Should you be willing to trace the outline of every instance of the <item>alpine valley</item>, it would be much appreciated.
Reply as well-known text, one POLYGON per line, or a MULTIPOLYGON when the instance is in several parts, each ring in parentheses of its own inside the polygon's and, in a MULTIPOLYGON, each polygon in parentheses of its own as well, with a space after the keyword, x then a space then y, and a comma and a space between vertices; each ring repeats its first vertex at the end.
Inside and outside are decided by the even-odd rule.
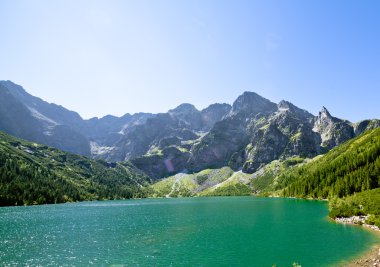
MULTIPOLYGON (((140 197, 208 196, 223 195, 249 195, 253 194, 323 198, 343 197, 352 195, 356 192, 367 192, 380 186, 380 128, 380 121, 376 119, 353 122, 333 117, 324 106, 316 116, 284 100, 277 104, 253 92, 245 92, 236 99, 233 104, 213 104, 202 110, 197 110, 192 104, 182 104, 166 113, 153 114, 147 113, 126 114, 120 117, 109 115, 102 118, 82 119, 80 115, 61 106, 49 103, 29 94, 20 86, 10 81, 0 81, 0 144, 0 205, 40 204, 92 199, 114 199, 140 197)), ((372 210, 375 215, 379 215, 380 211, 372 210)), ((355 203, 355 207, 363 203, 355 203)))

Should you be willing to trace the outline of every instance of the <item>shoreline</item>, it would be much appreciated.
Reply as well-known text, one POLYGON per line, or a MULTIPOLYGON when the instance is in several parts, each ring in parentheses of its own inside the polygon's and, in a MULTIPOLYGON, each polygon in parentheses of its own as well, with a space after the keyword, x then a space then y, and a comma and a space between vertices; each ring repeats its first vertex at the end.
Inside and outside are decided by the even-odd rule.
POLYGON ((342 217, 338 217, 334 219, 336 222, 344 224, 348 224, 362 226, 370 229, 377 232, 380 232, 380 228, 378 226, 367 224, 366 221, 368 219, 369 215, 363 215, 365 216, 360 216, 342 217))
MULTIPOLYGON (((379 242, 371 247, 369 250, 358 256, 353 259, 342 262, 339 266, 350 267, 380 267, 380 239, 379 242)), ((380 228, 376 226, 367 224, 366 225, 365 220, 369 217, 368 216, 354 216, 346 218, 344 217, 334 219, 335 223, 355 225, 363 227, 370 231, 372 231, 380 237, 380 228)))
POLYGON ((379 267, 380 265, 380 243, 374 245, 367 251, 365 253, 358 256, 353 259, 341 262, 338 266, 345 267, 379 267))

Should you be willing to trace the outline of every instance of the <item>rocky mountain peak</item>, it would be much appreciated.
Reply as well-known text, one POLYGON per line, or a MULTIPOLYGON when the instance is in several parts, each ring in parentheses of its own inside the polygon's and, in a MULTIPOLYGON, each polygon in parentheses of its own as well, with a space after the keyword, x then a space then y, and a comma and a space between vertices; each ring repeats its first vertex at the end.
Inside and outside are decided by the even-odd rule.
POLYGON ((279 110, 284 109, 290 109, 293 105, 293 104, 287 101, 283 100, 281 100, 278 104, 278 106, 277 104, 279 110))
POLYGON ((231 111, 231 106, 228 104, 223 104, 217 103, 209 106, 201 111, 201 113, 203 124, 203 129, 201 130, 208 131, 214 126, 214 124, 218 121, 219 121, 231 111))
POLYGON ((303 109, 299 108, 290 102, 283 100, 279 102, 279 103, 277 106, 278 112, 289 112, 297 117, 303 121, 313 121, 311 120, 315 117, 312 114, 303 109))
POLYGON ((380 120, 368 120, 355 124, 355 129, 350 122, 333 117, 324 106, 317 117, 287 101, 282 101, 276 104, 253 92, 245 92, 237 98, 232 107, 227 104, 213 104, 199 111, 192 104, 184 103, 166 113, 156 114, 143 113, 129 114, 119 117, 108 115, 102 118, 93 118, 85 121, 76 113, 57 105, 48 103, 27 93, 23 88, 9 81, 0 81, 0 129, 16 136, 35 142, 39 142, 72 152, 112 161, 132 160, 141 170, 156 178, 183 170, 194 171, 206 168, 218 168, 228 165, 235 170, 241 169, 252 172, 273 160, 294 156, 312 157, 330 149, 369 129, 380 127, 380 120), (172 162, 169 169, 165 164, 166 160, 172 162))
POLYGON ((169 110, 169 113, 178 114, 182 114, 195 113, 199 112, 195 107, 194 105, 187 103, 183 103, 176 107, 176 108, 169 110))
POLYGON ((322 129, 320 128, 325 128, 330 125, 331 125, 338 120, 333 117, 332 117, 327 108, 323 106, 317 117, 315 119, 314 127, 315 131, 319 131, 322 129))
POLYGON ((0 83, 3 86, 8 87, 6 88, 17 90, 22 92, 26 92, 24 88, 21 86, 16 84, 9 80, 1 80, 0 83))
POLYGON ((330 149, 346 141, 354 136, 354 130, 351 124, 347 121, 336 118, 331 115, 324 105, 316 118, 315 117, 313 131, 319 133, 321 136, 322 142, 321 146, 330 149))
POLYGON ((206 108, 201 111, 202 113, 205 112, 219 111, 223 111, 226 112, 231 110, 231 105, 224 103, 215 103, 210 105, 206 108))
POLYGON ((0 81, 0 86, 1 88, 6 90, 11 94, 17 98, 23 100, 28 93, 27 93, 23 87, 12 82, 12 81, 7 80, 5 81, 0 81))
POLYGON ((319 117, 324 118, 333 118, 329 112, 326 107, 322 106, 322 108, 320 112, 319 113, 319 117))
POLYGON ((277 105, 273 103, 267 99, 257 94, 258 93, 250 92, 246 91, 235 100, 232 107, 232 114, 243 113, 256 114, 260 112, 266 113, 274 111, 277 105))

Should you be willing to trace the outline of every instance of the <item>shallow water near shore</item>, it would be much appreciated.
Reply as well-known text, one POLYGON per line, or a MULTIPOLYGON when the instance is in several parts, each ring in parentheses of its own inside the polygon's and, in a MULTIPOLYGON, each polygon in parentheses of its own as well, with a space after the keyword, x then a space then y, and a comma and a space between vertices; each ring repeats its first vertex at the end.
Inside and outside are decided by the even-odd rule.
POLYGON ((249 266, 291 266, 294 261, 304 266, 333 266, 345 259, 355 258, 380 241, 379 236, 359 227, 334 223, 327 219, 328 210, 326 202, 294 199, 243 197, 215 197, 209 198, 152 199, 115 201, 101 201, 25 207, 12 207, 0 208, 0 265, 59 266, 249 266))

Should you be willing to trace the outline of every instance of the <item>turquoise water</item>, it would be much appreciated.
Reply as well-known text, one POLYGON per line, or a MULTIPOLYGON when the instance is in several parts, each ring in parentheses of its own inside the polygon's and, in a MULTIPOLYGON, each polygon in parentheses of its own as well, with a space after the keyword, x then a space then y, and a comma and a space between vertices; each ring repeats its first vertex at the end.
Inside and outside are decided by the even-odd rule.
POLYGON ((327 220, 327 203, 316 201, 246 197, 216 197, 210 198, 154 199, 74 203, 66 204, 23 207, 10 207, 0 208, 0 265, 23 266, 156 266, 273 266, 290 266, 295 260, 304 266, 334 266, 343 259, 353 257, 361 253, 380 240, 372 233, 359 227, 341 225, 327 220))

